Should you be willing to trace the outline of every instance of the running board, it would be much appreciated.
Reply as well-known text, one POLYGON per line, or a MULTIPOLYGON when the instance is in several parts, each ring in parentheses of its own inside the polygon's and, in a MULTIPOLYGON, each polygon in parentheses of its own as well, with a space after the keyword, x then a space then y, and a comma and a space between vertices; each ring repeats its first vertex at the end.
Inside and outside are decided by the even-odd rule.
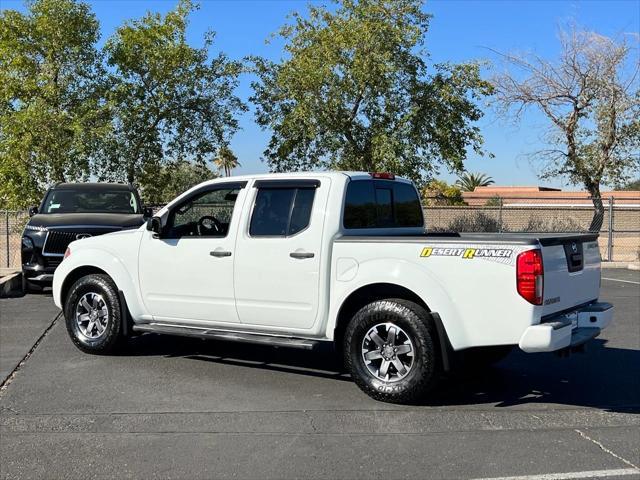
POLYGON ((214 339, 247 343, 275 346, 279 346, 311 350, 321 342, 316 340, 293 337, 275 336, 271 335, 229 331, 225 330, 206 329, 194 327, 170 326, 155 324, 133 325, 133 331, 193 337, 205 339, 214 339))

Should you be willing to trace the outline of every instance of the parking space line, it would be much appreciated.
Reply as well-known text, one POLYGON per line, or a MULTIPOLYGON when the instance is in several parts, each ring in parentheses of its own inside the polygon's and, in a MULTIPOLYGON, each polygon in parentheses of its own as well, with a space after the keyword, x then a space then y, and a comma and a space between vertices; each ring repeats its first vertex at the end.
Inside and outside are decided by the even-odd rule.
POLYGON ((640 474, 640 470, 633 468, 627 468, 623 469, 601 470, 558 473, 531 475, 500 477, 493 477, 477 478, 472 480, 561 480, 591 478, 599 478, 640 474))
POLYGON ((628 283, 633 284, 640 285, 640 282, 632 281, 628 280, 616 279, 612 278, 602 277, 603 280, 615 281, 617 282, 628 283))
POLYGON ((15 377, 17 373, 23 366, 54 326, 59 318, 62 316, 62 312, 59 312, 39 337, 30 349, 15 367, 0 384, 0 397, 11 383, 15 377))
POLYGON ((578 429, 574 430, 583 438, 589 441, 598 446, 601 450, 619 460, 628 465, 640 473, 640 468, 628 460, 622 457, 606 447, 602 443, 595 439, 590 437, 585 433, 578 429))

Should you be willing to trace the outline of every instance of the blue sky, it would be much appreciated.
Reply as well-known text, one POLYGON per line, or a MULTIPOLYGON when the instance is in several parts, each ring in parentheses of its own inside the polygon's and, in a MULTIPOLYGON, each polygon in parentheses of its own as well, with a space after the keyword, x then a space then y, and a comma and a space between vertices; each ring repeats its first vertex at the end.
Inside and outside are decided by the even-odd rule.
MULTIPOLYGON (((425 11, 435 15, 425 42, 434 62, 448 61, 460 62, 478 59, 498 61, 490 49, 501 51, 533 51, 542 56, 554 58, 559 52, 557 29, 571 21, 602 34, 611 36, 640 31, 640 0, 578 1, 545 0, 527 1, 486 0, 442 0, 426 2, 425 11)), ((304 11, 308 2, 293 0, 201 0, 201 9, 192 15, 188 40, 195 45, 201 45, 204 32, 210 28, 217 33, 213 49, 225 51, 230 57, 239 59, 250 54, 261 55, 274 59, 280 58, 283 44, 277 41, 267 45, 264 41, 285 22, 286 15, 294 10, 304 11)), ((534 113, 527 115, 519 126, 502 120, 490 108, 485 108, 485 116, 478 124, 484 136, 486 149, 496 156, 492 159, 479 157, 471 152, 467 165, 467 170, 484 172, 491 175, 499 185, 541 184, 575 190, 561 180, 542 182, 536 178, 540 167, 528 156, 542 145, 542 136, 547 125, 544 118, 534 113)), ((98 0, 90 2, 101 24, 103 41, 125 20, 140 17, 148 10, 164 12, 174 7, 176 2, 172 0, 141 1, 137 0, 98 0)), ((267 166, 259 160, 270 135, 254 124, 253 114, 249 112, 241 118, 241 129, 234 138, 231 144, 242 165, 235 173, 267 172, 267 166)), ((244 99, 250 96, 250 80, 248 76, 242 79, 238 94, 244 99)), ((24 9, 22 1, 0 0, 1 8, 24 9)), ((451 181, 455 178, 443 171, 441 178, 451 181)))

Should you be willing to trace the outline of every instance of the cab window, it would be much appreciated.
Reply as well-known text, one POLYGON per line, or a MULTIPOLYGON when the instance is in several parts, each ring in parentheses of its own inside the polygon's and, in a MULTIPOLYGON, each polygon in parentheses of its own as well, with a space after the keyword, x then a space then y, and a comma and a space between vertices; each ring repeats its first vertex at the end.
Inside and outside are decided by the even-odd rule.
POLYGON ((251 219, 249 232, 252 237, 267 236, 278 236, 283 237, 295 235, 305 229, 309 225, 315 192, 315 188, 284 187, 280 188, 260 188, 257 193, 251 219))
POLYGON ((382 180, 355 180, 350 182, 347 187, 343 218, 343 224, 345 229, 419 227, 423 227, 423 216, 417 191, 411 184, 402 182, 382 180))
POLYGON ((189 237, 216 237, 221 238, 227 236, 233 212, 240 188, 236 186, 205 191, 196 195, 177 207, 170 213, 164 237, 172 238, 189 237))

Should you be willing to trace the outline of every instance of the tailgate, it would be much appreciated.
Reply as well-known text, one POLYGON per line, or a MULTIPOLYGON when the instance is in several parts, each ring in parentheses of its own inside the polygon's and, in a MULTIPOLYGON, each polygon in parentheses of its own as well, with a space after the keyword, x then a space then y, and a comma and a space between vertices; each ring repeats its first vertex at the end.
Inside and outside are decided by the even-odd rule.
POLYGON ((542 316, 544 316, 565 310, 597 299, 599 295, 600 283, 600 254, 597 241, 598 236, 594 234, 586 234, 582 235, 552 236, 539 238, 542 249, 544 272, 544 295, 542 316))

